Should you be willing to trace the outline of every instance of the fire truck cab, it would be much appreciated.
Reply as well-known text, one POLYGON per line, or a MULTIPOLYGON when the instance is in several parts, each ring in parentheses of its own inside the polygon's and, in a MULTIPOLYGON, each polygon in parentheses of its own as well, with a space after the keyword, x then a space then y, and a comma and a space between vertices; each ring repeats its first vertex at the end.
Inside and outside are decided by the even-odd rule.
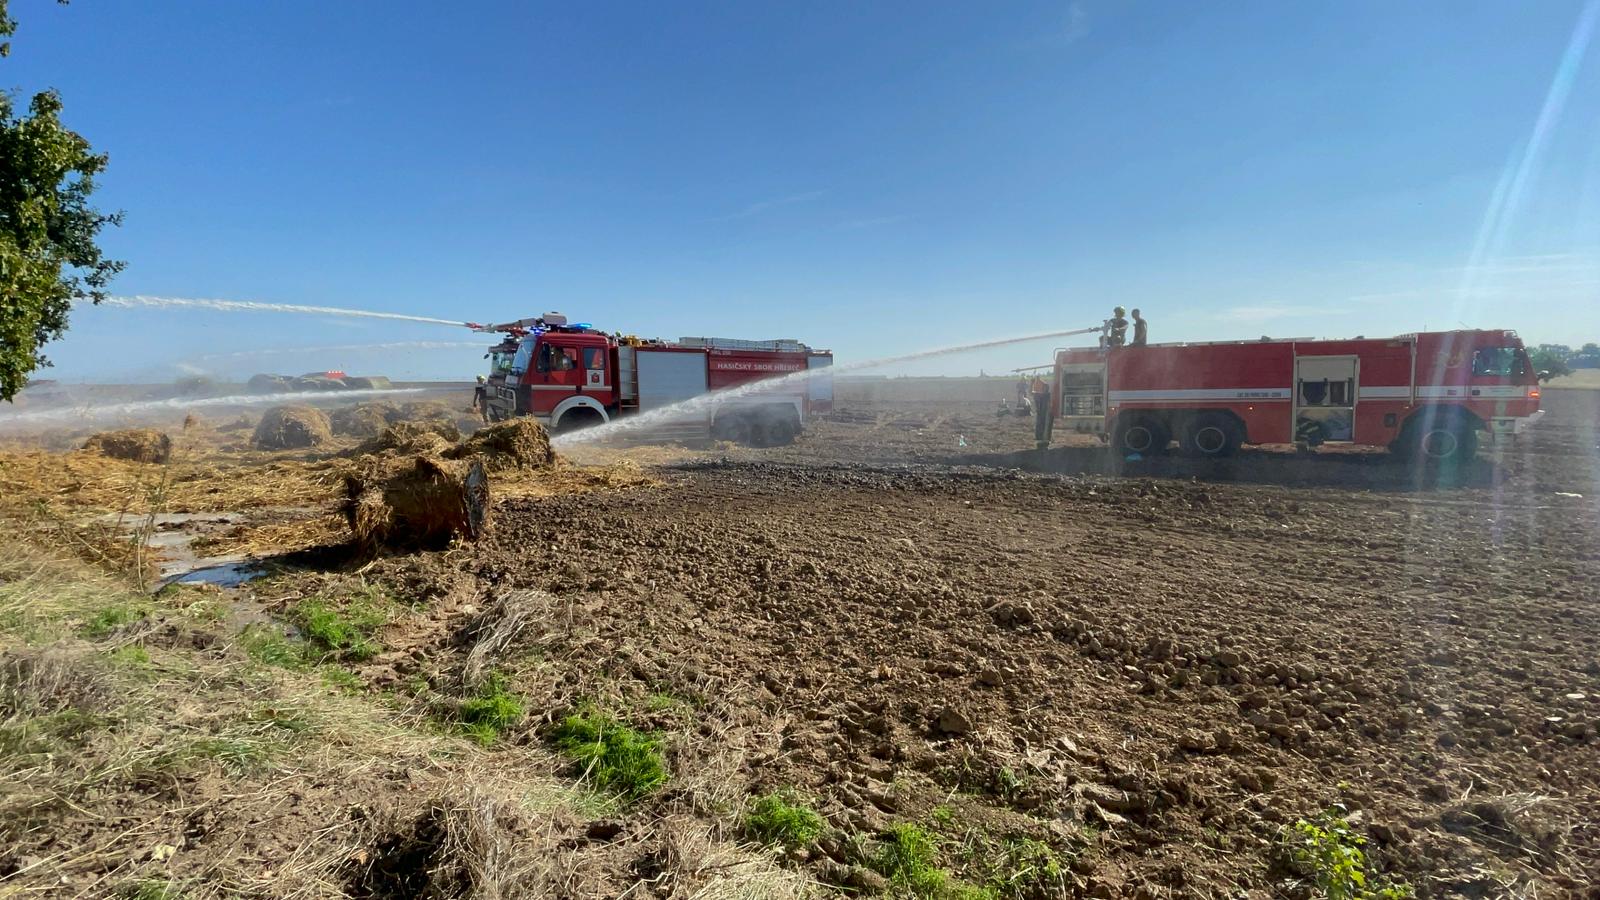
POLYGON ((1398 455, 1438 461, 1471 458, 1483 437, 1520 434, 1542 415, 1537 376, 1516 333, 1503 329, 1419 333, 1384 339, 1313 340, 1291 339, 1057 350, 1048 427, 1100 435, 1117 453, 1165 454, 1174 440, 1183 452, 1202 457, 1226 457, 1243 444, 1353 445, 1385 447, 1398 455))

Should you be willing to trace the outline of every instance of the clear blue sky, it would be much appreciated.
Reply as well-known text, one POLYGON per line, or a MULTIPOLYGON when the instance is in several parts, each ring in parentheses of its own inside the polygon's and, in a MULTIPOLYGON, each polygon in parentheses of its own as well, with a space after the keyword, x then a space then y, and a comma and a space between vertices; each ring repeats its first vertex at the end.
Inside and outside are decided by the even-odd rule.
MULTIPOLYGON (((1518 327, 1530 340, 1600 340, 1600 48, 1584 43, 1585 2, 1386 2, 714 3, 161 2, 12 0, 21 25, 2 82, 24 92, 57 87, 69 122, 112 156, 99 202, 128 214, 105 243, 129 264, 114 292, 345 306, 466 319, 517 317, 556 308, 602 327, 661 336, 797 337, 855 359, 992 336, 1095 324, 1113 304, 1143 307, 1159 340, 1394 333, 1460 324, 1518 327)), ((79 309, 69 338, 52 349, 60 378, 172 372, 175 359, 230 373, 336 367, 409 376, 469 376, 482 362, 471 346, 216 357, 286 347, 476 339, 441 327, 264 314, 79 309)), ((946 361, 952 374, 1045 361, 1049 344, 946 361)))

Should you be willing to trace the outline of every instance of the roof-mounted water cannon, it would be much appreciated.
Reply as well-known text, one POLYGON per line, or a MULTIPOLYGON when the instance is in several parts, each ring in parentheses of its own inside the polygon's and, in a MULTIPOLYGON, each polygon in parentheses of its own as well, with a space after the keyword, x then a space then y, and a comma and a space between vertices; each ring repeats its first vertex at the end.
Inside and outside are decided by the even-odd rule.
POLYGON ((467 322, 466 327, 478 332, 504 332, 518 337, 550 331, 591 331, 594 327, 588 323, 579 323, 569 324, 567 316, 557 311, 550 311, 538 317, 530 317, 506 323, 486 324, 467 322))

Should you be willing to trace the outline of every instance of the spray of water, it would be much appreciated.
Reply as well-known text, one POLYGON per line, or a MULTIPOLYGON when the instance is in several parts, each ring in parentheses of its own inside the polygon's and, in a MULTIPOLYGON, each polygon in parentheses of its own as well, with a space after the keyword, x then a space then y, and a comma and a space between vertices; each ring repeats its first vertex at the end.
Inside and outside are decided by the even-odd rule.
POLYGON ((612 421, 607 424, 559 436, 552 442, 556 447, 566 448, 706 416, 718 406, 729 401, 758 394, 792 392, 807 385, 812 378, 826 378, 842 372, 865 370, 930 358, 992 348, 1098 332, 1102 329, 1097 327, 1047 332, 930 349, 911 353, 799 371, 698 396, 631 417, 612 421))
POLYGON ((182 298, 137 295, 107 297, 99 305, 132 308, 186 308, 230 311, 272 312, 323 315, 407 321, 463 327, 465 323, 454 320, 405 314, 320 306, 199 298, 182 298))
POLYGON ((180 398, 82 406, 57 406, 46 409, 21 411, 0 416, 0 430, 12 426, 34 426, 62 422, 88 422, 147 418, 171 412, 205 408, 279 404, 307 401, 336 399, 340 400, 423 392, 424 388, 397 388, 331 392, 323 391, 244 395, 204 398, 180 398))
POLYGON ((238 360, 281 355, 306 355, 374 351, 454 349, 468 349, 483 350, 486 346, 484 341, 469 342, 461 341, 400 341, 394 342, 292 347, 266 348, 200 355, 174 365, 180 368, 187 364, 226 360, 238 360))

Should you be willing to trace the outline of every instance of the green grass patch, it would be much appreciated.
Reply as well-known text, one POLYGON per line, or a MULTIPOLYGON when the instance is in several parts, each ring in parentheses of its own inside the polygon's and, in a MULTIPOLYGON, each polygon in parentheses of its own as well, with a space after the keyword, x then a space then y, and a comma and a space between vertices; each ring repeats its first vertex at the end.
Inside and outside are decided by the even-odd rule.
POLYGON ((780 790, 768 794, 754 801, 744 819, 744 830, 749 837, 765 845, 780 845, 790 849, 807 847, 823 834, 827 826, 822 817, 791 790, 780 790))
POLYGON ((893 887, 919 897, 938 898, 948 895, 950 874, 939 866, 939 854, 936 838, 915 824, 900 823, 890 827, 868 865, 888 879, 893 887))
POLYGON ((108 654, 109 659, 116 665, 131 669, 143 671, 152 667, 152 660, 146 648, 136 645, 129 645, 116 649, 108 654))
POLYGON ((1006 841, 989 856, 990 870, 984 884, 998 897, 1019 900, 1035 897, 1067 895, 1068 891, 1064 867, 1058 854, 1048 845, 1034 839, 1020 838, 1006 841))
POLYGON ((330 664, 320 667, 319 671, 324 685, 340 693, 353 696, 361 694, 365 692, 367 685, 358 675, 337 665, 330 664))
POLYGON ((658 738, 638 731, 611 717, 593 710, 586 710, 569 716, 551 733, 551 741, 556 748, 574 760, 582 771, 583 778, 597 789, 613 793, 627 800, 637 800, 665 785, 669 778, 665 768, 658 738))
POLYGON ((309 663, 310 649, 304 642, 292 640, 284 635, 278 627, 273 625, 254 624, 245 628, 239 635, 240 643, 251 658, 262 664, 282 668, 299 670, 306 667, 309 663))
POLYGON ((1342 808, 1335 807, 1312 819, 1301 819, 1285 830, 1282 841, 1292 869, 1311 880, 1324 900, 1405 900, 1414 896, 1414 891, 1408 884, 1387 882, 1370 876, 1366 871, 1368 862, 1364 849, 1365 839, 1348 821, 1342 808))
POLYGON ((202 738, 193 742, 186 751, 174 754, 166 760, 169 764, 182 764, 188 758, 213 760, 234 774, 252 774, 269 770, 286 747, 281 740, 251 736, 239 735, 235 736, 217 736, 202 738))
POLYGON ((129 600, 104 607, 93 614, 84 624, 84 631, 89 637, 98 639, 106 637, 119 629, 143 619, 151 610, 150 605, 142 601, 129 600))
POLYGON ((889 880, 892 894, 928 900, 998 900, 1000 893, 990 885, 979 886, 956 878, 941 865, 940 843, 937 836, 912 823, 897 823, 882 834, 867 862, 870 867, 889 880))
POLYGON ((513 728, 521 722, 525 713, 525 705, 522 698, 509 690, 503 676, 494 672, 479 686, 474 695, 461 702, 458 713, 462 730, 481 745, 488 746, 496 742, 504 732, 513 728))
POLYGON ((122 887, 116 895, 124 900, 183 900, 187 896, 183 890, 170 882, 160 880, 150 879, 141 881, 122 887))
POLYGON ((113 720, 76 709, 67 709, 43 714, 17 716, 0 724, 0 759, 13 759, 27 756, 69 752, 82 745, 90 732, 109 725, 113 720))
POLYGON ((369 589, 341 602, 318 596, 301 601, 290 610, 291 621, 305 636, 307 641, 325 657, 353 661, 369 660, 382 649, 374 637, 377 630, 390 621, 393 604, 380 590, 369 589))

